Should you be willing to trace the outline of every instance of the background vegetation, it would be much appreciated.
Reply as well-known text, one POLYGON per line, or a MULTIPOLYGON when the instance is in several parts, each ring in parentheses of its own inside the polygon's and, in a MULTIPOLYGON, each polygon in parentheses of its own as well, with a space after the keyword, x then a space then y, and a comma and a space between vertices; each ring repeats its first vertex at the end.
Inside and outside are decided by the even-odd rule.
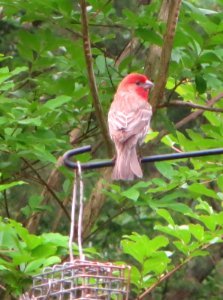
MULTIPOLYGON (((82 161, 112 157, 112 149, 106 126, 106 116, 118 82, 127 74, 133 71, 147 74, 156 84, 150 99, 154 110, 152 125, 154 132, 149 134, 142 151, 146 155, 222 147, 223 141, 223 25, 222 0, 189 1, 150 1, 146 0, 134 1, 99 1, 43 0, 0 0, 0 181, 0 299, 15 299, 28 288, 32 275, 41 272, 42 268, 59 262, 67 257, 67 244, 70 220, 70 204, 74 174, 62 165, 62 154, 71 148, 89 144, 93 147, 91 154, 83 154, 78 158, 82 161)), ((223 250, 222 246, 223 224, 223 189, 222 156, 201 158, 144 165, 145 178, 129 183, 110 182, 110 168, 99 172, 95 170, 84 172, 85 202, 83 228, 83 238, 86 249, 91 259, 107 261, 123 261, 132 266, 130 299, 197 299, 222 299, 223 250)))

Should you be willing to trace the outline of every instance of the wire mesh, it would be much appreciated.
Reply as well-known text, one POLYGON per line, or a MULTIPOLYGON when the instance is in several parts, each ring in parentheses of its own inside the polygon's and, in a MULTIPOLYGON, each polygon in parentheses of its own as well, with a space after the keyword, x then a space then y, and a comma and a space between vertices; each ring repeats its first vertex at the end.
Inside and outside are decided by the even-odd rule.
POLYGON ((52 267, 45 268, 42 273, 33 277, 32 296, 39 300, 48 299, 56 299, 60 300, 71 299, 90 299, 94 300, 98 299, 107 300, 127 300, 128 298, 130 275, 130 266, 118 266, 111 263, 107 263, 84 261, 76 260, 73 262, 67 262, 61 265, 55 265, 52 267))

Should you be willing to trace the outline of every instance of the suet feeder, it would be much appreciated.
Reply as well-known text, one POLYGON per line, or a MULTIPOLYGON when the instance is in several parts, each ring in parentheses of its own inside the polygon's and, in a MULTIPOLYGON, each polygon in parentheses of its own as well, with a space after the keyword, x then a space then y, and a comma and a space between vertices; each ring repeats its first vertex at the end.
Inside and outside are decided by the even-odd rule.
POLYGON ((109 300, 128 300, 128 295, 130 276, 130 269, 128 266, 120 265, 115 265, 111 263, 103 263, 99 262, 74 260, 73 262, 67 262, 61 265, 55 265, 52 267, 48 267, 44 269, 43 273, 33 277, 32 295, 37 299, 41 300, 48 299, 56 299, 60 300, 71 299, 90 299, 94 300, 98 299, 109 300))

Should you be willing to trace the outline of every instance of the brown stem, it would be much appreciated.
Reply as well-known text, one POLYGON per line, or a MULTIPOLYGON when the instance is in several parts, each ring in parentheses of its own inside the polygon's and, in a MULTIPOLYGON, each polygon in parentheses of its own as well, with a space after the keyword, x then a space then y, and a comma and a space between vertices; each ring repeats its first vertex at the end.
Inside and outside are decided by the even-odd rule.
POLYGON ((8 205, 7 192, 5 189, 3 192, 4 200, 6 215, 9 219, 10 218, 10 214, 8 205))
POLYGON ((112 153, 113 146, 110 139, 104 115, 100 102, 96 83, 93 67, 93 62, 91 48, 91 44, 89 35, 87 14, 86 3, 86 1, 84 0, 80 0, 81 14, 82 25, 83 45, 88 75, 90 90, 92 97, 96 115, 98 121, 107 147, 107 152, 111 157, 112 153))
MULTIPOLYGON (((182 78, 179 82, 175 84, 175 85, 171 91, 167 99, 167 101, 168 103, 171 99, 177 88, 181 85, 185 83, 185 79, 186 78, 182 78)), ((191 80, 189 81, 188 79, 186 82, 191 82, 191 80)))
POLYGON ((118 56, 115 61, 115 66, 118 67, 124 59, 130 55, 135 53, 136 49, 139 47, 140 43, 139 39, 136 37, 132 37, 132 38, 124 48, 118 56))
POLYGON ((208 106, 201 105, 190 102, 188 102, 177 100, 172 100, 170 102, 158 105, 157 108, 161 108, 171 106, 180 106, 189 107, 195 109, 200 109, 206 111, 219 112, 223 112, 223 109, 219 108, 212 107, 208 106))
MULTIPOLYGON (((160 60, 162 48, 160 46, 153 44, 147 49, 145 60, 145 64, 144 69, 145 67, 145 74, 154 81, 157 76, 158 72, 160 68, 160 60)), ((169 0, 162 0, 162 3, 159 12, 157 20, 158 22, 167 23, 168 17, 169 5, 169 0)))
POLYGON ((177 23, 179 13, 181 5, 182 0, 176 0, 174 1, 169 1, 169 7, 167 25, 166 32, 165 32, 163 45, 160 60, 160 64, 159 71, 156 78, 155 82, 155 86, 151 100, 151 104, 154 109, 155 109, 158 103, 163 96, 164 91, 167 79, 169 62, 170 62, 171 54, 173 43, 173 39, 175 34, 177 23))

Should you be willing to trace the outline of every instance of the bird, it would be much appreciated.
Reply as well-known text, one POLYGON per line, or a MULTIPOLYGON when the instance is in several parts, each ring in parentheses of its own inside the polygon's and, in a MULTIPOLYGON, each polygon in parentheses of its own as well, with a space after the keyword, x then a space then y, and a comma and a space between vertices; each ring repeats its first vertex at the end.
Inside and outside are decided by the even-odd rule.
POLYGON ((123 78, 118 87, 108 113, 108 127, 110 136, 115 145, 116 153, 115 165, 113 170, 112 177, 113 180, 132 180, 136 177, 142 178, 143 176, 141 166, 137 154, 137 146, 142 144, 147 133, 150 128, 150 122, 152 115, 152 106, 148 103, 149 92, 154 84, 145 74, 131 73, 123 78))

